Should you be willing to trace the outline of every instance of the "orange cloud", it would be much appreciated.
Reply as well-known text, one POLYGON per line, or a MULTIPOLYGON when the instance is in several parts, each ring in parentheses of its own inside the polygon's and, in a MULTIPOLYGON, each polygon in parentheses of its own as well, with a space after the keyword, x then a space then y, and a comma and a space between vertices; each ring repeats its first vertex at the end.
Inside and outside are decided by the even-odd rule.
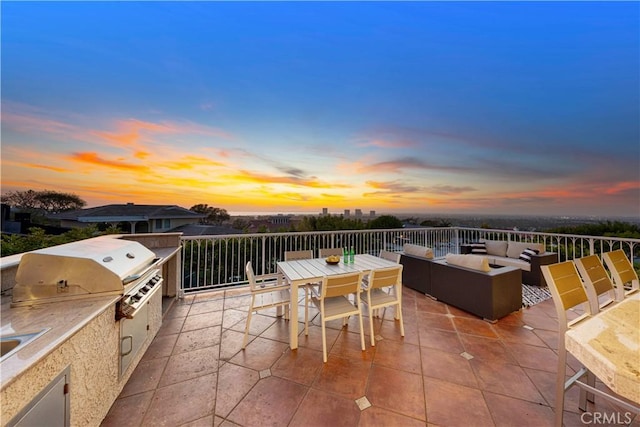
POLYGON ((27 134, 44 134, 55 135, 67 139, 85 142, 95 142, 95 136, 100 141, 106 142, 113 146, 120 147, 132 147, 145 141, 145 136, 150 134, 163 135, 183 134, 188 135, 202 135, 229 140, 235 140, 234 135, 221 129, 209 126, 205 126, 186 121, 179 121, 173 122, 167 121, 157 123, 135 119, 118 120, 113 124, 114 130, 106 130, 88 129, 62 121, 43 117, 49 112, 23 104, 8 102, 3 102, 3 112, 1 118, 3 128, 10 129, 27 134))
POLYGON ((78 162, 119 169, 131 170, 139 172, 148 172, 151 170, 148 166, 104 159, 98 156, 98 154, 94 152, 81 152, 79 153, 73 153, 69 158, 70 160, 78 162))
POLYGON ((321 196, 324 199, 329 199, 330 201, 337 200, 343 200, 347 198, 343 195, 339 194, 334 194, 322 193, 321 196))
POLYGON ((151 154, 150 152, 142 151, 138 151, 134 153, 134 157, 135 157, 142 160, 147 159, 151 154))
POLYGON ((19 131, 19 132, 32 134, 36 131, 41 133, 45 133, 61 135, 77 134, 78 129, 77 127, 66 123, 33 115, 22 114, 9 111, 5 108, 2 114, 1 122, 5 128, 19 131))
POLYGON ((211 180, 206 180, 195 177, 174 175, 162 173, 154 173, 150 172, 137 175, 136 178, 136 182, 148 184, 151 186, 156 186, 171 187, 176 189, 197 187, 202 188, 218 185, 224 185, 220 182, 216 182, 211 180))
POLYGON ((204 126, 190 122, 164 122, 156 123, 134 119, 116 121, 116 128, 122 132, 134 132, 147 131, 151 133, 164 134, 198 134, 232 140, 236 138, 232 134, 221 129, 208 126, 204 126))
POLYGON ((116 132, 99 131, 95 130, 89 132, 92 134, 115 145, 117 147, 133 147, 137 145, 141 137, 140 132, 145 131, 157 134, 172 134, 176 133, 175 127, 168 125, 153 123, 133 119, 129 120, 119 121, 116 124, 116 132))
POLYGON ((9 166, 14 166, 26 168, 35 168, 55 171, 58 172, 68 172, 72 170, 59 166, 46 165, 41 163, 43 158, 50 161, 56 157, 55 155, 42 156, 42 153, 30 150, 10 146, 8 147, 2 147, 2 166, 5 168, 9 166))
POLYGON ((301 193, 291 192, 280 192, 276 193, 272 193, 268 195, 269 198, 273 198, 277 197, 280 203, 283 200, 302 202, 310 201, 308 200, 312 199, 307 195, 301 193))
POLYGON ((170 169, 181 170, 187 169, 188 170, 193 169, 197 166, 212 167, 224 167, 228 166, 224 163, 212 160, 206 157, 197 156, 191 155, 187 155, 189 156, 184 156, 177 161, 169 162, 164 162, 159 165, 166 167, 170 169))
POLYGON ((237 175, 232 175, 228 178, 241 182, 243 181, 248 182, 252 182, 268 184, 284 184, 314 188, 349 188, 349 185, 341 184, 336 184, 325 182, 321 182, 314 178, 310 179, 291 176, 273 176, 255 173, 244 170, 237 175))
POLYGON ((640 190, 640 181, 627 181, 625 182, 621 182, 615 183, 610 187, 604 190, 606 194, 616 194, 627 191, 632 190, 640 190))
POLYGON ((24 163, 20 165, 28 168, 36 168, 55 171, 56 172, 71 172, 71 170, 66 168, 59 167, 47 165, 28 163, 24 163))
POLYGON ((133 132, 122 134, 115 134, 104 132, 94 131, 93 134, 106 140, 114 143, 118 146, 123 146, 127 147, 130 146, 134 146, 137 142, 139 138, 139 134, 137 132, 133 132))

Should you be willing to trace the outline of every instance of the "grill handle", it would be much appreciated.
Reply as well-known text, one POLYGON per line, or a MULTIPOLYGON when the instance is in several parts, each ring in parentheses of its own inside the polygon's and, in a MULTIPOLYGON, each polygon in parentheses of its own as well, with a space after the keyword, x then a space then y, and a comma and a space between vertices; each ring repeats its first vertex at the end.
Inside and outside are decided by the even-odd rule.
POLYGON ((121 338, 121 349, 123 348, 123 345, 126 339, 127 340, 128 338, 130 346, 128 351, 124 352, 121 351, 121 356, 125 356, 131 353, 133 349, 133 337, 132 335, 128 335, 121 338))

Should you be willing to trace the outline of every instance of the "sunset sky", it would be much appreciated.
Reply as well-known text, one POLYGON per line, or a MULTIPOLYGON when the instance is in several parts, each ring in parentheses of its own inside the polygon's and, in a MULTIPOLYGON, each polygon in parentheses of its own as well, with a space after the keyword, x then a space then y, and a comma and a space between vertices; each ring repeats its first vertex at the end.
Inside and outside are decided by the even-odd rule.
POLYGON ((92 206, 119 203, 196 205, 202 202, 234 213, 247 212, 340 212, 345 209, 394 214, 399 212, 557 215, 640 216, 640 2, 15 2, 1 2, 1 164, 2 192, 33 189, 75 193, 92 206))

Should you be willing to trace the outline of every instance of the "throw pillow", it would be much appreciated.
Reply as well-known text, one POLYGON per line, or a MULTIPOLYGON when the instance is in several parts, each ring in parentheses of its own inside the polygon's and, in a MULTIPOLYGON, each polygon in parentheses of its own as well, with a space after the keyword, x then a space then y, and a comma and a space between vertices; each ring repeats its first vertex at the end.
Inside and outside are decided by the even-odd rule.
POLYGON ((493 255, 501 257, 507 257, 507 252, 508 242, 503 240, 484 240, 479 240, 484 242, 487 249, 487 253, 490 255, 493 255))
POLYGON ((479 271, 486 272, 492 271, 490 266, 487 258, 482 256, 468 255, 461 255, 448 253, 445 257, 447 264, 452 265, 463 267, 479 271))
POLYGON ((487 254, 486 246, 484 242, 473 242, 470 244, 471 248, 471 253, 474 254, 487 254))
POLYGON ((403 248, 403 252, 408 255, 418 256, 424 258, 431 259, 434 257, 433 250, 429 247, 422 246, 413 244, 405 244, 403 248))
POLYGON ((519 259, 525 261, 529 263, 531 263, 531 256, 535 256, 535 255, 539 254, 539 251, 535 249, 527 248, 520 254, 519 259))
POLYGON ((508 244, 507 252, 506 256, 514 259, 518 259, 521 253, 526 249, 534 249, 539 251, 539 253, 544 252, 544 245, 540 243, 528 242, 519 242, 509 241, 508 244))

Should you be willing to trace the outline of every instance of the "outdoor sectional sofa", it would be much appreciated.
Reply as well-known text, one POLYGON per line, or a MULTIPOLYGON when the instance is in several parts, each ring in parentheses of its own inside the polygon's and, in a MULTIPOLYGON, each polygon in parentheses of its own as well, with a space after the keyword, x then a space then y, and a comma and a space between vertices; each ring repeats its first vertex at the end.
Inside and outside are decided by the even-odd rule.
POLYGON ((512 312, 519 310, 522 306, 522 273, 520 269, 512 266, 500 267, 490 267, 487 258, 471 255, 456 255, 448 254, 446 258, 440 259, 432 259, 428 250, 423 254, 411 247, 408 252, 405 244, 405 252, 401 254, 400 262, 403 266, 403 285, 430 296, 438 300, 488 320, 494 321, 512 312))
POLYGON ((433 261, 433 253, 430 248, 422 246, 410 244, 405 244, 400 258, 400 262, 403 266, 403 285, 413 289, 424 294, 431 294, 431 265, 433 261))
POLYGON ((461 258, 476 257, 472 255, 467 256, 450 254, 444 259, 433 260, 431 267, 431 296, 438 300, 490 321, 494 321, 522 308, 522 272, 519 268, 511 266, 489 267, 487 260, 486 269, 481 269, 466 262, 459 264, 453 261, 461 258))
POLYGON ((522 269, 522 279, 524 284, 538 286, 547 286, 539 266, 552 264, 558 261, 556 253, 550 252, 545 252, 544 245, 540 243, 507 241, 501 240, 480 240, 477 242, 461 246, 461 254, 471 254, 486 257, 491 265, 506 266, 512 266, 522 269), (533 253, 523 254, 528 249, 538 251, 538 254, 533 253))

